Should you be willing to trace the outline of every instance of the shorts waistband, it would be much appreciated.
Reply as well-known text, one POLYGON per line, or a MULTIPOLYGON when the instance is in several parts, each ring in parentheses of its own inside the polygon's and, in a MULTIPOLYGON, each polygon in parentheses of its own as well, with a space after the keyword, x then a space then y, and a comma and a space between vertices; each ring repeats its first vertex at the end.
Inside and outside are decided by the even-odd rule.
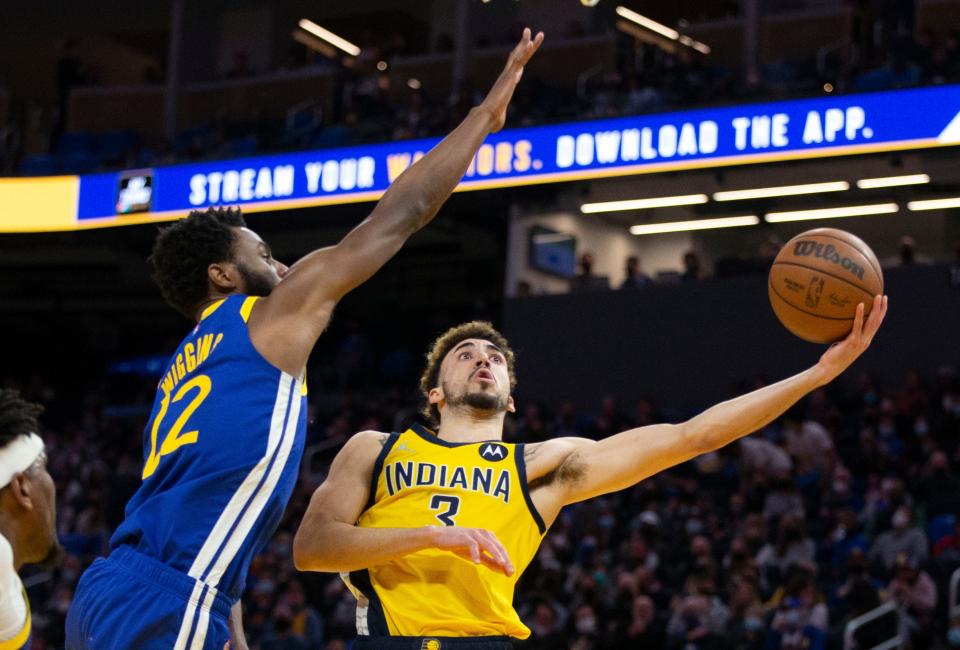
POLYGON ((229 618, 233 603, 226 595, 178 570, 171 567, 128 546, 119 546, 113 550, 107 558, 107 562, 116 562, 121 568, 125 568, 144 580, 164 587, 183 597, 185 601, 195 600, 200 605, 204 588, 214 590, 214 597, 209 608, 212 612, 225 619, 229 618), (199 583, 200 589, 196 589, 199 583))
POLYGON ((359 635, 354 643, 353 648, 361 650, 446 650, 450 649, 463 650, 510 650, 514 647, 510 636, 457 637, 430 636, 418 637, 392 636, 373 636, 359 635))

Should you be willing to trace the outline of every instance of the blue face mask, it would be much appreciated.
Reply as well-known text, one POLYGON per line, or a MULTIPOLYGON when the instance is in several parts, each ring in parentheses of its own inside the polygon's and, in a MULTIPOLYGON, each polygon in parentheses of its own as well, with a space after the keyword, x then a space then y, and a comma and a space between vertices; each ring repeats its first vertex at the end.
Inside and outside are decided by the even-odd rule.
POLYGON ((955 647, 960 647, 960 628, 951 628, 947 635, 947 639, 950 646, 955 647))
POLYGON ((764 629, 764 623, 761 619, 754 617, 749 617, 744 620, 744 626, 747 631, 756 632, 764 629))

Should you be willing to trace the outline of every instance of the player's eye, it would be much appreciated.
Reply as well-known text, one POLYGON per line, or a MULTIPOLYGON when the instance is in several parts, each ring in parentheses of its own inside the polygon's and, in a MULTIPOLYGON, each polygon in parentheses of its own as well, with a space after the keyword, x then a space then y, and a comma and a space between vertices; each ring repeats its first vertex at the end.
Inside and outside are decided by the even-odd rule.
POLYGON ((459 357, 462 360, 469 360, 472 356, 470 352, 462 352, 459 357))
POLYGON ((503 358, 499 355, 491 355, 491 360, 497 362, 499 365, 499 363, 503 363, 503 358))

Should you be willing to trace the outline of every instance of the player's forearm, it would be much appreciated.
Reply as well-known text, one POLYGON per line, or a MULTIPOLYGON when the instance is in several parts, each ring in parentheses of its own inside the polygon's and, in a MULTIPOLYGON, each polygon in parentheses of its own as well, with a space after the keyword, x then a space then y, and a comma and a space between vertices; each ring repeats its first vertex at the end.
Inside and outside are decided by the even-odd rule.
POLYGON ((432 546, 434 530, 430 527, 410 528, 364 528, 334 521, 328 521, 307 532, 302 526, 294 538, 293 553, 295 566, 299 571, 346 572, 363 569, 390 561, 432 546))
POLYGON ((458 127, 447 136, 429 152, 396 179, 381 199, 369 221, 380 220, 400 237, 405 239, 431 221, 462 178, 484 139, 490 132, 494 124, 493 117, 488 110, 481 106, 473 109, 458 127))
POLYGON ((738 397, 715 405, 681 425, 684 437, 696 453, 703 453, 720 448, 765 426, 781 415, 809 392, 822 385, 829 379, 824 370, 818 365, 789 378, 738 397))

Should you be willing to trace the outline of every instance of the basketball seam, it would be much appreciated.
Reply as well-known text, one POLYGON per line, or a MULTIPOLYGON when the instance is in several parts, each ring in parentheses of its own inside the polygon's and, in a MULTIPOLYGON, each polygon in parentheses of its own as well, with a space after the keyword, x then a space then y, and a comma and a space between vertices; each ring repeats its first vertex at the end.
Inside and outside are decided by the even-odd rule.
POLYGON ((791 303, 781 294, 777 290, 772 281, 768 283, 770 288, 783 303, 803 313, 819 318, 836 321, 851 321, 855 319, 855 317, 845 318, 824 316, 813 312, 810 312, 791 303))
POLYGON ((781 261, 773 263, 773 267, 779 264, 802 268, 826 275, 851 286, 870 296, 874 295, 869 290, 854 283, 842 277, 816 267, 807 266, 794 262, 781 261))
POLYGON ((835 240, 844 243, 852 248, 862 255, 867 263, 876 274, 877 275, 881 285, 881 292, 882 294, 883 282, 883 277, 882 272, 879 266, 874 266, 870 256, 866 255, 858 246, 844 239, 828 234, 817 233, 814 237, 822 237, 835 240))

